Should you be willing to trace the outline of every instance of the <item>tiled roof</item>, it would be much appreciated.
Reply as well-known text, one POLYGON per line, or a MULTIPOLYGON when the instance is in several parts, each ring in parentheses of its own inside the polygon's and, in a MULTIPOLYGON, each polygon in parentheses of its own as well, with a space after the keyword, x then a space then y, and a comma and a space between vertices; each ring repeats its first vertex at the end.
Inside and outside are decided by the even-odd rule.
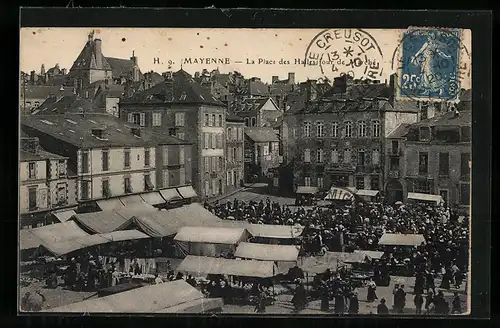
POLYGON ((45 85, 54 86, 60 86, 66 84, 67 80, 67 76, 65 75, 56 75, 49 78, 49 79, 45 84, 45 85))
POLYGON ((437 115, 429 119, 423 120, 419 122, 412 124, 412 126, 471 126, 472 122, 472 111, 460 111, 458 116, 455 115, 455 111, 451 111, 441 114, 442 115, 437 115))
MULTIPOLYGON (((112 71, 112 77, 115 78, 128 77, 132 77, 132 71, 134 66, 134 62, 133 61, 129 59, 125 59, 109 57, 105 57, 107 61, 111 67, 112 71)), ((142 73, 140 73, 139 76, 142 77, 142 73)))
POLYGON ((269 86, 269 93, 272 95, 276 95, 285 93, 289 92, 292 92, 294 88, 294 86, 295 85, 286 83, 287 84, 278 83, 274 83, 269 86))
POLYGON ((20 150, 20 160, 21 162, 32 161, 39 161, 49 159, 65 159, 66 157, 51 153, 44 150, 38 150, 37 154, 36 154, 22 150, 20 150))
POLYGON ((173 82, 164 81, 144 91, 137 92, 130 97, 121 99, 121 103, 141 104, 146 103, 156 104, 167 103, 195 103, 216 105, 221 106, 226 106, 212 95, 209 90, 203 88, 191 78, 189 74, 184 71, 181 71, 174 73, 173 82), (172 87, 167 86, 169 83, 173 83, 172 87))
POLYGON ((32 113, 35 115, 49 115, 71 113, 95 112, 94 107, 90 101, 73 94, 74 95, 59 97, 51 97, 49 98, 37 108, 38 109, 32 113))
POLYGON ((231 103, 230 108, 233 112, 248 111, 255 111, 253 110, 259 111, 267 102, 270 98, 268 97, 260 97, 258 98, 245 98, 241 103, 237 103, 235 102, 231 103))
POLYGON ((216 74, 212 76, 212 80, 217 82, 223 86, 225 86, 230 83, 230 78, 229 74, 216 74))
POLYGON ((81 52, 73 64, 70 70, 70 76, 74 70, 87 70, 91 68, 95 68, 99 69, 110 70, 112 69, 105 56, 101 54, 102 67, 97 67, 96 59, 95 44, 95 40, 88 40, 81 52))
POLYGON ((81 148, 121 147, 128 146, 135 147, 148 146, 152 146, 164 144, 187 144, 189 143, 168 135, 164 133, 158 132, 145 128, 141 128, 141 137, 137 137, 132 133, 131 128, 138 126, 124 122, 118 118, 110 115, 92 113, 94 114, 78 114, 48 115, 30 115, 21 117, 21 127, 30 135, 36 136, 40 133, 47 134, 63 141, 81 148), (91 134, 92 129, 100 129, 104 129, 103 139, 99 139, 91 134))
POLYGON ((144 72, 143 76, 146 81, 150 82, 154 85, 164 81, 164 79, 162 75, 156 72, 152 71, 149 72, 145 73, 144 72))
POLYGON ((389 134, 387 138, 392 139, 402 138, 405 137, 410 130, 411 126, 411 124, 408 124, 402 123, 392 132, 389 134))
POLYGON ((263 127, 245 127, 245 133, 249 138, 255 142, 275 142, 279 141, 278 136, 277 136, 275 131, 271 128, 263 127))
POLYGON ((265 96, 269 95, 269 89, 267 85, 260 81, 254 80, 256 81, 248 81, 248 93, 249 95, 258 96, 265 96))
POLYGON ((73 88, 69 88, 65 87, 62 91, 60 86, 33 85, 32 85, 29 85, 25 87, 21 87, 21 93, 22 97, 25 94, 26 99, 45 99, 52 95, 62 96, 63 95, 69 95, 73 94, 73 88))

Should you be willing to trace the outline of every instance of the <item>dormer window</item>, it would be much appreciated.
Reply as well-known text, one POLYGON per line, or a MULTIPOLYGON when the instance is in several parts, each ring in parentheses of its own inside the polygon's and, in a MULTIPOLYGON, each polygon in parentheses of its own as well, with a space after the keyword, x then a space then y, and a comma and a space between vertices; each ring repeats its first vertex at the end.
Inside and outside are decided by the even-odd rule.
POLYGON ((103 139, 104 133, 104 129, 92 129, 92 135, 99 139, 103 139))
POLYGON ((420 130, 420 135, 419 140, 422 141, 426 141, 430 140, 430 128, 428 127, 421 127, 420 130))

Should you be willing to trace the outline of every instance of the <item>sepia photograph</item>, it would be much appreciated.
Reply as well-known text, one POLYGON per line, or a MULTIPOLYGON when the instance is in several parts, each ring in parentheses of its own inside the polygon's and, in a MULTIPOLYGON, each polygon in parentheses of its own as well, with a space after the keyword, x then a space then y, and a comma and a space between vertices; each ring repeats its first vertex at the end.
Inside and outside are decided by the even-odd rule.
POLYGON ((403 29, 338 28, 206 28, 24 27, 20 29, 19 140, 19 276, 18 310, 22 313, 114 313, 368 315, 405 316, 455 316, 471 314, 471 272, 472 34, 470 29, 409 26, 403 29))

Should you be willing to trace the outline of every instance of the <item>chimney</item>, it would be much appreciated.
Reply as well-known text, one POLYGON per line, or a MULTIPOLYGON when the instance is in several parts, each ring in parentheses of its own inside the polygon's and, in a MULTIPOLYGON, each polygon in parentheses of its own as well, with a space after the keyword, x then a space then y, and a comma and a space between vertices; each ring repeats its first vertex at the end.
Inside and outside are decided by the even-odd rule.
POLYGON ((272 81, 270 82, 274 83, 278 81, 279 79, 279 77, 277 76, 272 76, 272 81))
POLYGON ((41 66, 40 76, 41 75, 45 75, 45 67, 43 63, 41 66))
POLYGON ((456 118, 460 116, 460 113, 457 108, 456 110, 455 108, 454 113, 454 117, 456 118))
POLYGON ((289 73, 288 74, 288 84, 295 84, 295 73, 291 72, 289 73))
POLYGON ((20 149, 29 153, 37 155, 39 152, 40 147, 39 144, 39 139, 37 138, 21 138, 20 141, 20 149))
POLYGON ((308 80, 307 87, 307 100, 308 102, 316 100, 317 96, 316 84, 316 80, 308 80))
POLYGON ((92 135, 100 139, 103 139, 104 131, 104 129, 100 128, 93 128, 92 131, 92 135))
POLYGON ((35 71, 34 70, 30 72, 30 82, 33 83, 37 82, 37 75, 35 71))
POLYGON ((103 68, 102 63, 102 43, 100 39, 95 39, 94 42, 95 49, 94 47, 95 53, 96 63, 97 69, 101 69, 103 68))
POLYGON ((66 75, 67 73, 67 69, 65 68, 64 67, 61 71, 62 75, 66 75))
POLYGON ((168 97, 170 97, 170 98, 166 100, 173 100, 174 96, 174 83, 172 71, 168 71, 162 74, 165 80, 164 85, 165 85, 165 89, 168 97))
POLYGON ((194 78, 196 79, 200 78, 200 71, 199 73, 198 71, 194 73, 194 78))
POLYGON ((141 129, 137 127, 132 127, 131 130, 132 134, 137 137, 141 137, 141 129))

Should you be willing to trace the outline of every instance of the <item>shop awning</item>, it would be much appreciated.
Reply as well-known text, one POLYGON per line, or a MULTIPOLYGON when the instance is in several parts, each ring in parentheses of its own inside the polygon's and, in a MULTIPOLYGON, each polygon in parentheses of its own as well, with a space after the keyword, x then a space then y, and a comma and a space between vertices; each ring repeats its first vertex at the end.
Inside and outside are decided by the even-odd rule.
POLYGON ((439 203, 443 202, 443 200, 441 196, 439 195, 428 194, 420 193, 408 193, 408 197, 406 198, 413 200, 428 202, 432 202, 439 203))
POLYGON ((278 274, 277 268, 273 261, 241 260, 209 257, 188 255, 179 265, 176 269, 176 271, 199 275, 216 274, 239 276, 269 278, 278 274))
POLYGON ((324 200, 332 200, 349 201, 353 199, 354 197, 354 193, 350 190, 348 188, 344 188, 332 187, 328 192, 324 200))
POLYGON ((96 202, 99 207, 102 211, 111 211, 117 209, 123 208, 124 206, 124 204, 117 198, 114 199, 100 200, 96 202))
POLYGON ((285 239, 296 238, 302 235, 304 227, 300 226, 272 225, 262 224, 245 224, 244 227, 249 231, 252 236, 257 237, 270 238, 281 239, 285 239))
POLYGON ((344 263, 360 263, 364 262, 365 256, 359 253, 337 252, 326 252, 324 256, 327 262, 336 262, 336 261, 344 263))
POLYGON ((56 243, 50 245, 44 246, 46 248, 55 255, 58 256, 64 255, 75 251, 89 247, 115 242, 130 240, 136 240, 140 239, 151 238, 149 236, 137 230, 127 230, 123 231, 117 231, 109 233, 103 234, 98 234, 90 235, 56 243))
POLYGON ((384 233, 377 244, 381 245, 385 245, 404 246, 420 246, 425 240, 424 236, 420 234, 402 234, 384 233))
POLYGON ((181 227, 190 226, 199 226, 216 227, 220 226, 223 220, 213 214, 198 203, 193 203, 176 208, 139 214, 134 216, 136 222, 144 232, 153 237, 162 237, 175 235, 181 227))
POLYGON ((185 186, 183 187, 177 188, 178 193, 185 199, 189 199, 195 197, 197 197, 197 195, 195 191, 192 187, 193 186, 185 186))
POLYGON ((126 223, 130 218, 126 218, 114 211, 99 211, 101 212, 96 212, 80 214, 73 215, 73 219, 89 231, 93 233, 107 233, 112 232, 116 230, 126 223))
POLYGON ((149 193, 141 194, 140 196, 144 202, 145 201, 148 204, 153 206, 165 203, 165 201, 162 197, 159 192, 151 192, 149 193))
POLYGON ((152 210, 156 210, 153 206, 144 201, 139 195, 130 195, 128 196, 120 197, 120 201, 124 204, 126 208, 131 208, 138 209, 142 208, 152 210))
POLYGON ((52 214, 61 222, 65 222, 71 218, 72 216, 76 214, 77 213, 73 210, 68 210, 64 211, 54 212, 52 214))
POLYGON ((310 194, 314 195, 314 194, 318 193, 319 189, 317 187, 305 186, 299 186, 297 189, 296 193, 299 194, 310 194))
POLYGON ((367 257, 371 259, 381 259, 381 258, 384 254, 385 253, 380 251, 362 250, 354 250, 354 253, 358 253, 363 255, 363 257, 367 257))
POLYGON ((172 307, 157 311, 154 313, 190 313, 194 314, 205 313, 220 309, 222 309, 224 302, 222 298, 202 298, 204 299, 199 299, 180 304, 172 307))
POLYGON ((279 245, 263 244, 242 242, 238 246, 233 256, 241 258, 271 261, 297 261, 299 252, 300 250, 300 246, 286 245, 279 245))
POLYGON ((143 287, 99 298, 95 298, 43 311, 44 312, 52 312, 97 313, 151 313, 156 312, 182 304, 205 298, 202 292, 193 287, 183 280, 177 280, 175 281, 162 283, 143 287))
POLYGON ((301 259, 299 267, 305 272, 314 274, 318 274, 323 273, 328 269, 334 272, 338 270, 341 267, 350 267, 350 264, 347 264, 341 261, 331 260, 328 259, 323 256, 317 256, 315 257, 305 257, 301 259))
POLYGON ((39 247, 41 245, 48 247, 53 244, 62 242, 81 237, 89 236, 84 230, 82 230, 74 221, 66 221, 68 222, 54 224, 32 229, 24 229, 20 231, 20 249, 23 250, 39 247))
POLYGON ((175 241, 190 242, 202 243, 223 244, 235 245, 248 237, 248 230, 241 228, 226 228, 216 227, 196 226, 198 227, 189 226, 187 227, 181 227, 174 238, 175 241))
POLYGON ((169 188, 171 189, 166 189, 160 190, 160 193, 164 200, 168 202, 174 200, 183 199, 175 188, 169 188))
POLYGON ((362 190, 357 190, 356 195, 361 196, 371 197, 375 197, 379 195, 381 193, 377 190, 368 190, 360 189, 362 190))

